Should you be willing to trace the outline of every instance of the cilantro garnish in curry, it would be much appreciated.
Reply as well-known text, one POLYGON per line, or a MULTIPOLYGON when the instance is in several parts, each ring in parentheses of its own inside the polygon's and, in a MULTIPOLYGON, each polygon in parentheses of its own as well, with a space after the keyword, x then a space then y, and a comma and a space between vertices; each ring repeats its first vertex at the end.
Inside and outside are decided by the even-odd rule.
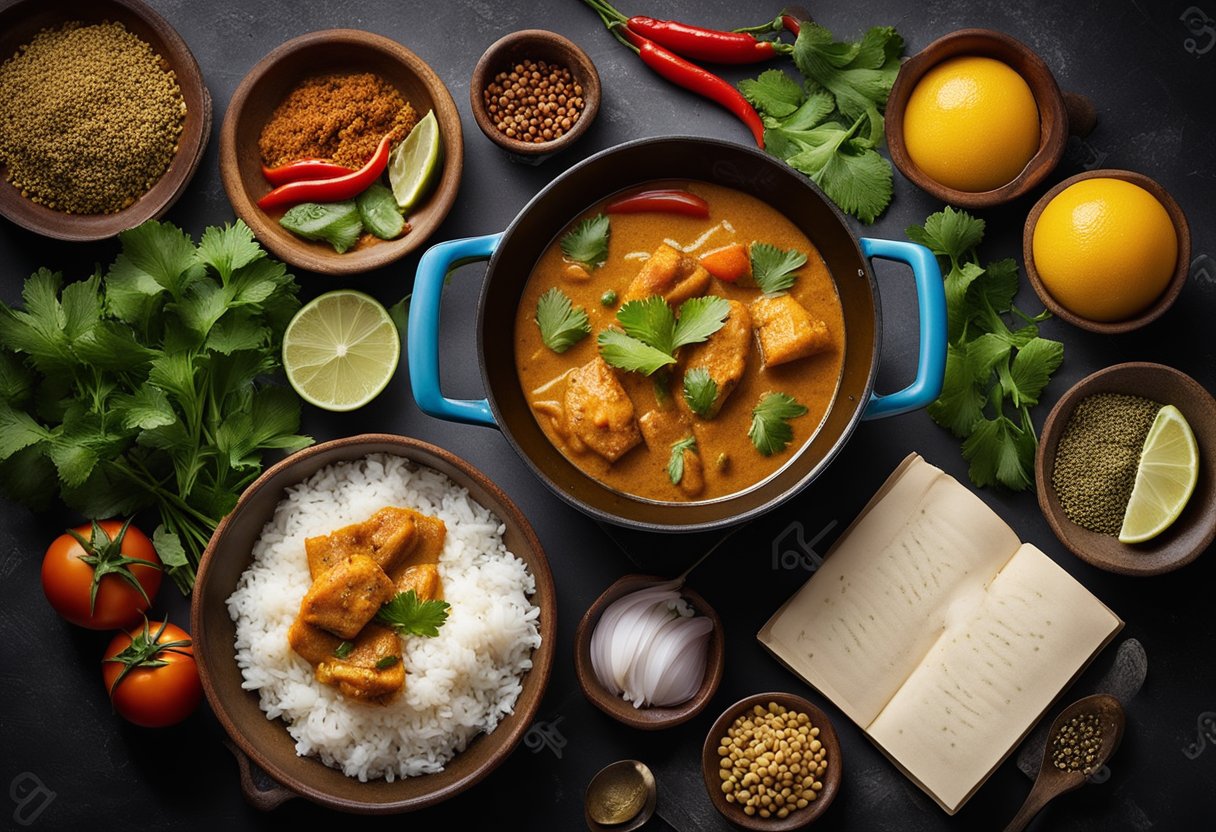
POLYGON ((528 401, 546 437, 576 466, 613 489, 650 499, 676 501, 711 499, 744 490, 777 470, 813 435, 835 397, 843 362, 845 322, 833 279, 812 243, 789 219, 750 195, 705 182, 656 182, 641 187, 683 190, 708 203, 708 216, 652 210, 635 213, 606 213, 609 198, 576 218, 538 260, 522 296, 515 325, 516 370, 528 401), (557 331, 569 333, 561 353, 550 342, 557 331))

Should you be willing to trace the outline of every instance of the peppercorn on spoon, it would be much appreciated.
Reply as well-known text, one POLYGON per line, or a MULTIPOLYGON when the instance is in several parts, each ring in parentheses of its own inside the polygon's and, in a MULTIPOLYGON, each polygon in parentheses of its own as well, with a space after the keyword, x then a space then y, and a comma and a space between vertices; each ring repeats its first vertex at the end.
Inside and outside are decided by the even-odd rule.
POLYGON ((1118 699, 1108 694, 1096 694, 1081 699, 1065 708, 1052 723, 1040 770, 1031 791, 1019 811, 1005 828, 1004 832, 1021 832, 1047 803, 1060 795, 1079 788, 1091 774, 1103 766, 1119 745, 1126 720, 1125 713, 1118 699), (1087 753, 1083 755, 1078 752, 1078 746, 1087 753))

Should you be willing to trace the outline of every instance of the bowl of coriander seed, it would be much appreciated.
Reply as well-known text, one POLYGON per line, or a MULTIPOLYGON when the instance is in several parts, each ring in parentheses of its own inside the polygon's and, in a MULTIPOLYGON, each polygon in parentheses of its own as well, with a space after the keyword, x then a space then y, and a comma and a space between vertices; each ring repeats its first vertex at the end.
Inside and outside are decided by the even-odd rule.
POLYGON ((196 60, 181 37, 166 20, 140 0, 105 0, 52 3, 24 0, 0 8, 0 213, 19 226, 44 236, 71 241, 102 240, 164 214, 183 194, 202 158, 211 129, 212 103, 196 60))
POLYGON ((518 31, 502 37, 486 50, 475 67, 470 85, 470 103, 476 122, 487 138, 508 152, 513 160, 536 165, 569 146, 588 130, 598 111, 601 95, 600 79, 594 64, 584 50, 569 39, 550 31, 532 29, 518 31))

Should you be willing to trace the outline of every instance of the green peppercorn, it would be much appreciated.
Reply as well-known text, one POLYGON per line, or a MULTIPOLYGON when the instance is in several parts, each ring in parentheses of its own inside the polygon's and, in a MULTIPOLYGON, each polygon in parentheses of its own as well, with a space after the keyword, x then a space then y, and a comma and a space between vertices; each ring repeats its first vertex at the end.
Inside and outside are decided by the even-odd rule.
POLYGON ((618 297, 616 291, 610 289, 605 291, 600 298, 600 303, 605 307, 610 307, 616 304, 618 297))

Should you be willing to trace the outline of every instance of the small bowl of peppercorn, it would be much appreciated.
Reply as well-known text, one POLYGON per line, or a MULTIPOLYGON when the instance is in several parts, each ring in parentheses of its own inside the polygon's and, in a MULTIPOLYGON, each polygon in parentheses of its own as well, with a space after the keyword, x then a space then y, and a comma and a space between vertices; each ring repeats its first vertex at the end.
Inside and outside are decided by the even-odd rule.
POLYGON ((1200 383, 1177 369, 1156 363, 1132 362, 1109 366, 1082 379, 1061 397, 1045 421, 1035 461, 1036 489, 1041 510, 1058 539, 1078 557, 1096 567, 1119 574, 1145 576, 1173 571, 1193 561, 1216 540, 1216 400, 1200 383), (1137 520, 1132 507, 1138 487, 1151 506, 1162 505, 1164 527, 1150 528, 1151 537, 1141 540, 1128 528, 1137 520), (1169 496, 1190 471, 1197 474, 1175 517, 1176 500, 1169 496), (1165 451, 1159 462, 1150 458, 1150 447, 1165 451), (1160 485, 1152 482, 1164 475, 1160 485))
POLYGON ((702 773, 711 802, 725 818, 738 827, 765 832, 785 832, 806 826, 822 816, 835 797, 842 779, 841 746, 826 713, 807 700, 790 693, 770 692, 747 697, 728 707, 712 725, 702 749, 702 773))
POLYGON ((576 141, 589 127, 598 112, 601 88, 598 72, 588 55, 572 41, 554 32, 533 29, 514 32, 499 39, 484 52, 474 70, 470 86, 471 108, 478 126, 489 139, 510 153, 513 159, 535 165, 576 141))

